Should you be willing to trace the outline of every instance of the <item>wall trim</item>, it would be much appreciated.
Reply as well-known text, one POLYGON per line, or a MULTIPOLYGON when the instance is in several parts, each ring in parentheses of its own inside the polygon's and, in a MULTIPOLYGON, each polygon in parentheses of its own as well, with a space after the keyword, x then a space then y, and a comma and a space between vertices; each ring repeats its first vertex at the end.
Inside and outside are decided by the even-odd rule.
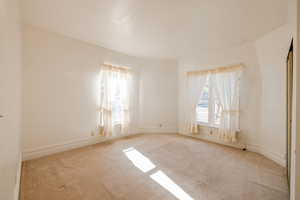
POLYGON ((178 133, 178 131, 177 127, 141 127, 143 128, 139 128, 139 132, 142 133, 174 133, 174 134, 178 133))
POLYGON ((90 138, 85 138, 71 141, 69 142, 61 143, 50 145, 46 145, 41 147, 30 149, 25 149, 23 152, 23 161, 29 160, 45 156, 61 152, 77 148, 93 144, 97 143, 102 141, 103 137, 88 137, 90 138))
POLYGON ((268 149, 262 147, 262 146, 254 144, 247 144, 247 150, 261 154, 269 159, 273 160, 275 162, 280 165, 284 167, 286 167, 286 160, 285 156, 280 154, 276 152, 269 151, 268 149))
POLYGON ((106 138, 102 136, 97 136, 79 139, 68 142, 55 144, 51 145, 47 145, 40 147, 32 149, 25 149, 23 152, 23 161, 30 160, 53 154, 70 150, 82 147, 99 143, 111 140, 125 137, 133 135, 137 135, 139 133, 132 133, 130 134, 126 134, 118 136, 114 136, 106 138))
POLYGON ((204 135, 198 134, 200 135, 191 135, 183 133, 179 133, 179 135, 190 137, 206 141, 214 143, 223 145, 232 147, 236 148, 241 149, 245 148, 245 145, 240 143, 234 144, 223 142, 221 140, 215 139, 215 138, 204 135))
POLYGON ((257 144, 232 144, 223 142, 219 140, 204 136, 196 135, 195 136, 189 135, 182 133, 178 133, 181 135, 182 135, 194 138, 205 140, 207 141, 216 143, 241 149, 245 148, 249 151, 258 153, 275 162, 280 165, 284 167, 286 166, 286 160, 284 155, 281 155, 276 152, 269 151, 268 149, 264 148, 257 144))
POLYGON ((217 143, 223 145, 229 146, 240 149, 246 147, 248 151, 259 153, 272 160, 281 166, 285 167, 286 163, 285 156, 281 155, 276 152, 272 152, 256 144, 238 144, 234 145, 210 138, 209 137, 193 136, 182 133, 178 133, 177 128, 155 128, 139 128, 139 132, 107 138, 100 136, 85 138, 74 140, 73 141, 40 147, 33 149, 25 149, 23 153, 23 161, 29 160, 61 152, 90 145, 129 136, 147 134, 178 134, 184 136, 205 140, 211 142, 217 143))
POLYGON ((23 152, 23 161, 30 160, 57 153, 69 150, 86 146, 102 142, 108 141, 113 139, 122 138, 128 136, 141 134, 154 133, 160 134, 161 133, 165 133, 163 134, 169 133, 176 134, 177 132, 177 128, 170 127, 160 128, 148 127, 150 128, 141 128, 135 129, 129 134, 125 134, 123 135, 106 138, 102 136, 97 136, 85 138, 74 140, 67 142, 50 145, 46 145, 41 147, 29 149, 25 149, 23 152))

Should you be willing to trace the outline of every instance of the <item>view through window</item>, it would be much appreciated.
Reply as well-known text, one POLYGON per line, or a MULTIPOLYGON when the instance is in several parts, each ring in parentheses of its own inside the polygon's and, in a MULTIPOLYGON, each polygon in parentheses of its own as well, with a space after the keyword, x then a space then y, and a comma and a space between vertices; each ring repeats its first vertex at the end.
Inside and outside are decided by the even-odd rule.
POLYGON ((214 127, 218 127, 220 123, 220 119, 222 110, 222 108, 217 98, 215 93, 212 89, 212 86, 210 80, 208 79, 204 87, 201 95, 199 101, 196 111, 197 119, 200 125, 210 126, 214 127))
MULTIPOLYGON (((115 125, 120 125, 122 121, 124 107, 122 99, 122 94, 126 93, 128 91, 123 91, 121 90, 126 90, 124 87, 125 84, 127 84, 127 80, 119 78, 120 77, 110 77, 111 79, 107 81, 110 85, 111 86, 110 90, 112 90, 109 92, 110 96, 109 98, 111 102, 112 110, 112 123, 115 125)), ((104 97, 105 84, 105 80, 101 78, 100 83, 100 96, 103 97, 104 97)))
POLYGON ((123 107, 121 97, 121 81, 119 80, 113 80, 116 82, 112 85, 114 85, 112 92, 112 116, 113 124, 116 125, 121 124, 121 120, 123 107))

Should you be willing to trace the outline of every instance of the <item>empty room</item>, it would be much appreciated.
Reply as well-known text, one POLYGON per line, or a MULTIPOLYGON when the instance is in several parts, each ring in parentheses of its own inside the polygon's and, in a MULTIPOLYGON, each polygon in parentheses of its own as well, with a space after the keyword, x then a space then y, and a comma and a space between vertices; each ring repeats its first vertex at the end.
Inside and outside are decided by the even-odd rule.
POLYGON ((300 3, 296 0, 101 0, 0 0, 0 200, 300 200, 300 99, 300 54, 298 50, 300 46, 300 3))

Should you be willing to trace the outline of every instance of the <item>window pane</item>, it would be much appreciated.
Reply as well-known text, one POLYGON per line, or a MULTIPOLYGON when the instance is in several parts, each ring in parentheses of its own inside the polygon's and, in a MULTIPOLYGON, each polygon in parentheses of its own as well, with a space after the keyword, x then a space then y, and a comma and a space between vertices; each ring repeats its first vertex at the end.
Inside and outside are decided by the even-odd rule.
POLYGON ((120 86, 120 81, 116 80, 113 80, 116 82, 113 85, 116 87, 113 87, 112 100, 112 116, 113 124, 116 125, 121 123, 122 107, 121 95, 120 86))
POLYGON ((209 121, 208 113, 209 105, 209 90, 208 83, 204 88, 200 98, 199 104, 198 104, 196 112, 197 114, 197 121, 203 123, 208 123, 209 121))
POLYGON ((222 111, 222 108, 219 101, 215 98, 214 99, 214 112, 213 117, 214 123, 215 125, 219 125, 220 124, 220 120, 222 111))
MULTIPOLYGON (((121 87, 127 84, 127 80, 123 79, 122 79, 114 74, 115 75, 110 77, 105 80, 105 77, 100 77, 100 102, 101 106, 104 100, 105 102, 105 96, 103 95, 112 95, 108 98, 111 100, 112 112, 112 121, 113 125, 117 125, 121 124, 123 116, 124 107, 122 98, 124 98, 124 87, 121 87), (110 90, 109 94, 106 94, 105 89, 105 84, 109 84, 110 86, 110 90)), ((104 113, 100 112, 100 125, 103 125, 103 114, 104 113)))

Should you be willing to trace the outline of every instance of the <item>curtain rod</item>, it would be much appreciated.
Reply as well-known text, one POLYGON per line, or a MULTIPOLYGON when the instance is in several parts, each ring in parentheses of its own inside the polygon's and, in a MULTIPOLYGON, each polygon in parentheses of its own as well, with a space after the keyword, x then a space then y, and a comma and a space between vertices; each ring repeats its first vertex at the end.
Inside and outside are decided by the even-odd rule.
POLYGON ((235 71, 240 69, 244 68, 244 65, 241 63, 238 64, 227 66, 218 67, 214 69, 203 70, 191 71, 185 73, 188 75, 200 75, 212 73, 227 72, 235 71))
POLYGON ((118 70, 130 71, 132 69, 126 66, 118 66, 106 63, 105 63, 101 65, 104 67, 105 67, 118 70))

